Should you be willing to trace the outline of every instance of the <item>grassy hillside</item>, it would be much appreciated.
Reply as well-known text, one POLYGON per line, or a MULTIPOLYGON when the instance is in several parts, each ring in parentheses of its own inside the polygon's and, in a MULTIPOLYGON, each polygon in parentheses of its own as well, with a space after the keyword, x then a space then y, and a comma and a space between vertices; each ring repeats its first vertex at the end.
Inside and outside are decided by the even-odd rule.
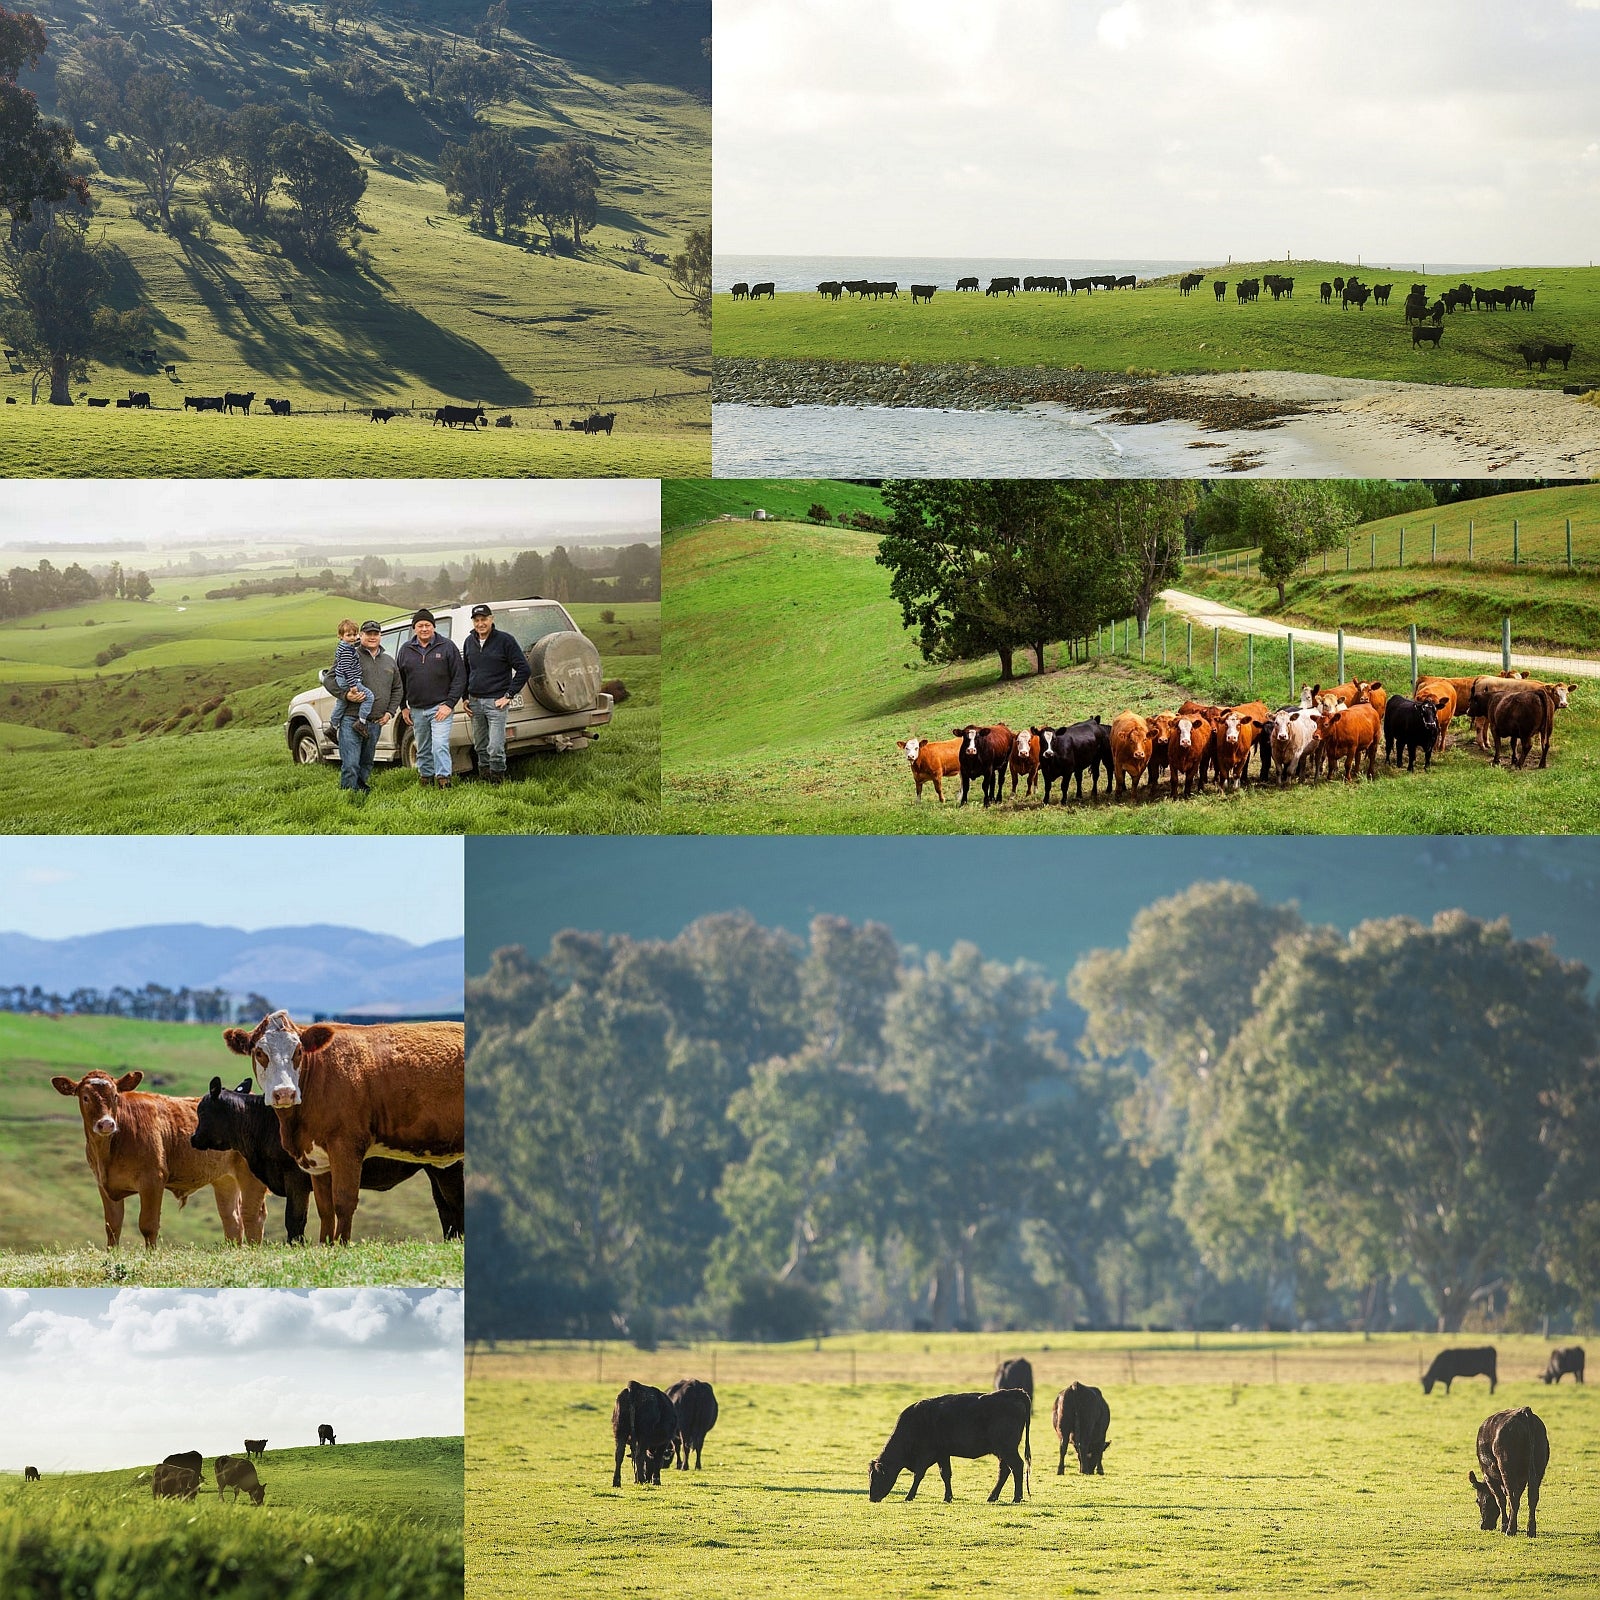
POLYGON ((1487 284, 1517 283, 1538 289, 1534 311, 1458 312, 1448 317, 1439 350, 1414 349, 1401 306, 1411 281, 1427 281, 1434 295, 1459 279, 1419 279, 1338 262, 1236 263, 1210 274, 1199 292, 1180 298, 1175 277, 1133 290, 1062 297, 1038 292, 994 299, 941 288, 932 303, 913 307, 906 293, 894 300, 829 302, 814 293, 782 294, 772 301, 748 302, 717 295, 713 317, 716 356, 1066 367, 1108 372, 1173 373, 1285 369, 1351 377, 1534 388, 1600 383, 1600 268, 1508 268, 1477 280, 1487 284), (1286 273, 1297 280, 1294 299, 1245 305, 1215 301, 1209 280, 1226 275, 1230 283, 1266 272, 1286 273), (1319 304, 1318 282, 1356 273, 1364 283, 1395 282, 1391 306, 1348 311, 1319 304), (1528 340, 1577 344, 1570 371, 1529 372, 1514 346, 1528 340))
POLYGON ((624 1377, 707 1376, 713 1355, 707 1348, 620 1360, 610 1382, 588 1379, 477 1379, 468 1384, 468 1533, 476 1592, 491 1600, 577 1591, 598 1596, 633 1594, 640 1548, 651 1550, 652 1586, 664 1592, 697 1584, 734 1600, 746 1597, 971 1594, 999 1587, 1012 1596, 1380 1593, 1409 1600, 1475 1591, 1579 1596, 1593 1592, 1590 1546, 1600 1505, 1600 1404, 1590 1390, 1543 1388, 1501 1355, 1507 1379, 1491 1402, 1482 1381, 1424 1399, 1416 1382, 1413 1341, 1325 1340, 1314 1370, 1283 1339, 1284 1380, 1278 1382, 1264 1346, 1240 1363, 1244 1335, 1167 1367, 1134 1336, 1116 1336, 1137 1355, 1050 1333, 1036 1362, 1030 1497, 1020 1505, 984 1503, 997 1475, 995 1459, 953 1461, 954 1503, 943 1504, 936 1470, 907 1505, 908 1475, 883 1504, 868 1503, 867 1464, 888 1439, 900 1408, 933 1393, 990 1387, 997 1349, 1038 1351, 1027 1335, 982 1335, 959 1372, 921 1337, 892 1339, 897 1359, 852 1382, 837 1349, 769 1349, 762 1377, 717 1382, 720 1413, 698 1471, 663 1473, 660 1488, 611 1484, 610 1404, 624 1377), (1552 1450, 1534 1541, 1480 1533, 1470 1485, 1476 1427, 1489 1410, 1531 1404, 1548 1426, 1552 1450), (1048 1415, 1055 1391, 1074 1377, 1103 1387, 1112 1418, 1103 1476, 1081 1477, 1071 1451, 1062 1477, 1048 1415), (1366 1359, 1375 1346, 1394 1355, 1383 1369, 1366 1359))
MULTIPOLYGON (((105 1244, 99 1195, 85 1157, 83 1125, 76 1100, 59 1095, 49 1080, 57 1074, 77 1079, 90 1070, 145 1072, 141 1090, 182 1096, 205 1093, 214 1074, 231 1087, 248 1075, 248 1064, 228 1051, 217 1028, 104 1017, 49 1017, 0 1012, 0 1249, 47 1253, 105 1244)), ((388 1193, 363 1193, 355 1224, 355 1236, 369 1240, 416 1239, 442 1247, 436 1211, 426 1177, 419 1174, 388 1193)), ((181 1208, 171 1194, 163 1197, 161 1241, 235 1255, 226 1245, 210 1190, 203 1190, 181 1208)), ((127 1204, 121 1254, 143 1256, 136 1197, 127 1204)), ((267 1241, 283 1245, 283 1200, 268 1197, 267 1241)), ((84 973, 83 982, 94 987, 96 974, 84 973)))
POLYGON ((662 527, 675 529, 725 516, 748 518, 759 508, 773 517, 796 522, 806 518, 813 503, 823 505, 836 521, 860 511, 873 516, 885 515, 881 494, 876 486, 833 480, 751 479, 696 479, 664 482, 662 486, 662 527))
POLYGON ((315 683, 316 671, 330 662, 335 623, 352 610, 350 599, 325 593, 210 601, 199 598, 206 580, 164 580, 150 602, 98 601, 0 625, 0 751, 27 751, 0 775, 0 828, 17 832, 328 832, 636 831, 650 825, 658 798, 660 612, 658 603, 573 604, 572 615, 600 649, 606 674, 623 679, 630 693, 599 742, 585 751, 522 757, 500 789, 463 784, 446 793, 421 789, 412 773, 396 768, 376 768, 373 797, 358 808, 339 793, 337 766, 297 767, 289 759, 283 729, 290 698, 315 683), (124 653, 101 667, 94 659, 114 647, 124 653))
POLYGON ((94 1594, 113 1600, 185 1600, 198 1593, 238 1600, 322 1600, 386 1600, 400 1593, 419 1600, 459 1600, 463 1582, 463 1447, 460 1438, 430 1438, 341 1445, 333 1449, 269 1450, 257 1469, 268 1495, 262 1507, 222 1500, 209 1482, 195 1502, 155 1501, 139 1469, 48 1475, 36 1485, 0 1479, 0 1562, 7 1600, 56 1600, 63 1595, 94 1594))
MULTIPOLYGON (((1466 741, 1443 755, 1429 773, 1380 772, 1377 783, 1323 785, 1223 796, 1213 791, 1180 804, 1090 802, 1046 809, 1036 800, 957 808, 958 781, 941 807, 929 790, 920 806, 896 740, 915 736, 944 738, 968 720, 1051 726, 1118 711, 1171 709, 1191 694, 1236 704, 1256 695, 1276 705, 1289 695, 1286 648, 1257 640, 1252 684, 1247 639, 1223 633, 1213 679, 1210 637, 1196 636, 1189 665, 1184 623, 1155 613, 1144 662, 1119 628, 1115 650, 1063 667, 1059 648, 1046 658, 1051 672, 1000 684, 993 659, 938 667, 924 663, 902 624, 871 535, 790 524, 712 523, 674 533, 664 543, 667 625, 663 792, 668 829, 697 832, 1330 832, 1343 833, 1587 831, 1600 822, 1600 695, 1586 683, 1560 718, 1550 765, 1545 771, 1494 769, 1466 741)), ((1296 649, 1296 683, 1336 681, 1334 652, 1296 649)), ((1347 670, 1397 685, 1409 676, 1404 660, 1348 655, 1347 670)), ((1544 595, 1552 580, 1531 573, 1512 579, 1530 599, 1544 595)), ((1425 608, 1416 614, 1426 637, 1434 631, 1425 608)))
POLYGON ((429 90, 418 47, 431 40, 468 56, 485 7, 449 0, 427 7, 377 0, 368 21, 330 29, 320 5, 282 4, 265 31, 214 20, 212 7, 185 0, 137 11, 102 0, 43 0, 35 7, 53 38, 42 72, 28 76, 46 110, 55 110, 55 75, 77 36, 138 33, 144 66, 173 72, 217 108, 263 102, 336 135, 368 172, 358 253, 342 264, 322 265, 284 248, 281 225, 248 232, 205 200, 199 173, 181 182, 176 202, 205 220, 180 237, 138 219, 141 191, 119 141, 82 124, 99 231, 121 254, 116 303, 150 308, 155 365, 119 358, 95 364, 82 395, 149 389, 160 416, 29 406, 30 379, 18 369, 0 375, 0 393, 20 402, 0 413, 0 468, 13 473, 196 475, 653 475, 709 466, 708 332, 669 291, 666 270, 633 247, 669 257, 709 214, 709 64, 699 55, 707 8, 668 0, 644 9, 580 0, 550 6, 515 4, 497 49, 517 71, 519 88, 478 120, 508 130, 530 154, 547 142, 588 141, 597 150, 599 213, 578 254, 552 253, 540 227, 504 239, 483 235, 449 212, 438 163, 444 145, 471 132, 459 106, 429 90), (344 406, 433 405, 441 401, 480 403, 514 416, 519 425, 475 442, 407 420, 382 427, 337 416, 344 406), (293 418, 183 416, 183 396, 247 390, 292 401, 293 418), (552 422, 598 409, 619 412, 613 439, 556 436, 552 422))

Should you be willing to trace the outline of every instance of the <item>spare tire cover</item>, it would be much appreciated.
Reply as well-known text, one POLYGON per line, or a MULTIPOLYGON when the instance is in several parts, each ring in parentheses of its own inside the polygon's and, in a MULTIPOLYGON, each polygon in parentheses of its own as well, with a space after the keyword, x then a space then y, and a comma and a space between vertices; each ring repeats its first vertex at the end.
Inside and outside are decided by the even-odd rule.
POLYGON ((596 704, 601 684, 601 664, 598 649, 583 635, 575 630, 550 634, 539 640, 527 654, 530 670, 529 686, 535 698, 550 712, 571 713, 587 710, 596 704))

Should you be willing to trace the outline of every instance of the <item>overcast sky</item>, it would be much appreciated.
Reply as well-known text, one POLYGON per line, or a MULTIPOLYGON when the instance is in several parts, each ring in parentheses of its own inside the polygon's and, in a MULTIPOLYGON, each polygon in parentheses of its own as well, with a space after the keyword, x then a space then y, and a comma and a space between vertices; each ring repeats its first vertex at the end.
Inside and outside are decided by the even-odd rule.
POLYGON ((406 840, 397 855, 395 840, 377 837, 144 837, 134 845, 119 837, 0 838, 0 878, 12 891, 0 899, 0 930, 54 939, 126 927, 188 922, 253 930, 316 923, 368 927, 420 945, 463 934, 463 851, 460 837, 419 837, 406 840))
POLYGON ((714 89, 716 242, 719 253, 1172 258, 1200 263, 1275 257, 1587 265, 1594 254, 1600 197, 1600 0, 1340 0, 1329 4, 1251 0, 716 0, 714 89))
POLYGON ((17 541, 74 543, 90 541, 249 536, 274 545, 341 540, 381 550, 385 540, 500 543, 539 539, 556 530, 614 533, 630 542, 659 534, 659 488, 654 480, 422 480, 13 480, 0 484, 0 546, 17 541))
POLYGON ((0 1471, 35 1466, 42 1472, 145 1466, 175 1452, 238 1453, 246 1436, 267 1438, 273 1448, 316 1444, 318 1424, 331 1423, 340 1442, 455 1435, 463 1431, 461 1291, 369 1288, 317 1290, 60 1290, 0 1291, 0 1387, 6 1398, 0 1441, 0 1471))

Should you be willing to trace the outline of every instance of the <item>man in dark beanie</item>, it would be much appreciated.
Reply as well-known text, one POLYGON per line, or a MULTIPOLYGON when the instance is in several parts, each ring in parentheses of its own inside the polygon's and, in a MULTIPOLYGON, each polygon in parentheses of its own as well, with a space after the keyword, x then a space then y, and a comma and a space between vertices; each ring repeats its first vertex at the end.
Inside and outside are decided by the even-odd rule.
POLYGON ((440 788, 449 788, 452 771, 450 737, 454 708, 466 690, 466 671, 462 656, 452 641, 437 633, 433 613, 422 607, 413 616, 413 637, 400 647, 396 659, 403 685, 405 703, 404 718, 414 730, 419 778, 440 788))
POLYGON ((463 654, 467 672, 467 693, 477 771, 492 784, 503 783, 506 770, 506 727, 509 704, 528 682, 530 668, 516 637, 495 627, 491 606, 480 602, 471 608, 472 632, 466 639, 463 654))

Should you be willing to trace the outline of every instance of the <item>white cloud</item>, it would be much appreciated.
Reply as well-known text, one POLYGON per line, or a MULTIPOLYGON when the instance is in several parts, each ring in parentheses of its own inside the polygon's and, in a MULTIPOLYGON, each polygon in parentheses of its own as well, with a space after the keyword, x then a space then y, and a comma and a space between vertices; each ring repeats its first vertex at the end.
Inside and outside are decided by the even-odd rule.
POLYGON ((1095 30, 1099 41, 1111 49, 1121 51, 1127 49, 1141 38, 1146 31, 1137 5, 1130 0, 1101 14, 1095 30))

